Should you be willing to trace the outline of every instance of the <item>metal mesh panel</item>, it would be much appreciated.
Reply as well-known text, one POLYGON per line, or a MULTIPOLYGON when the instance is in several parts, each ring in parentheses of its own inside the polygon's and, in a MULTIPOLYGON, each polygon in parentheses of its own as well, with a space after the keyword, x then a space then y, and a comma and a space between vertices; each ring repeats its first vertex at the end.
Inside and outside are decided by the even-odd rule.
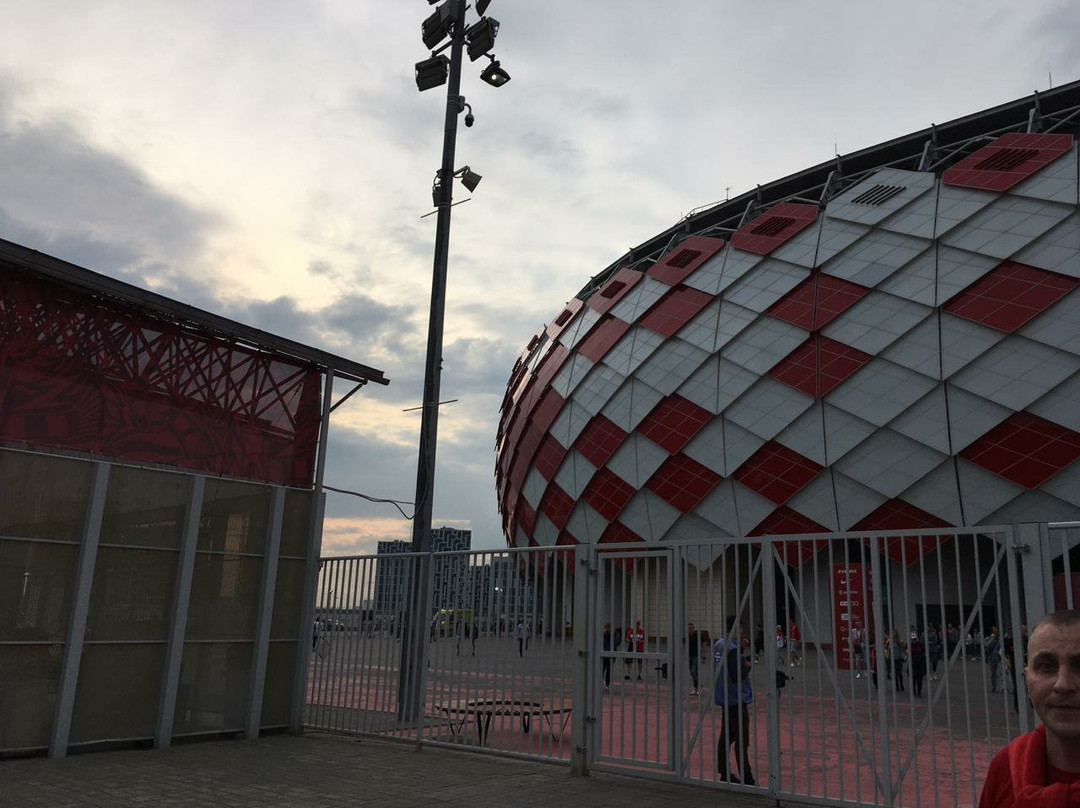
POLYGON ((87 645, 83 654, 72 720, 70 742, 75 743, 115 739, 149 738, 154 734, 166 647, 162 644, 87 645))
POLYGON ((295 671, 297 642, 272 642, 269 646, 267 660, 261 719, 261 727, 271 727, 288 725, 290 720, 290 705, 295 671))
POLYGON ((99 547, 88 613, 87 640, 166 640, 176 576, 177 554, 172 552, 99 547))
POLYGON ((263 560, 253 557, 198 553, 195 560, 186 636, 188 640, 242 639, 249 640, 254 637, 256 615, 263 560))
POLYGON ((288 559, 279 560, 277 574, 270 638, 274 640, 279 639, 296 639, 299 635, 299 621, 303 596, 306 562, 288 559))
POLYGON ((252 643, 186 643, 183 653, 175 716, 174 734, 183 734, 240 730, 243 726, 250 683, 252 643))
POLYGON ((0 535, 78 542, 84 522, 92 466, 88 462, 19 452, 0 450, 0 535))
POLYGON ((74 573, 78 552, 78 546, 0 540, 0 641, 63 641, 67 632, 74 573))
POLYGON ((207 481, 205 490, 197 546, 199 550, 209 550, 261 554, 264 549, 271 493, 267 487, 222 480, 207 481))
POLYGON ((189 478, 182 475, 115 466, 110 474, 100 539, 102 543, 134 545, 168 548, 179 548, 189 478))
POLYGON ((0 750, 42 748, 48 745, 54 717, 62 646, 0 646, 0 750))
POLYGON ((311 511, 313 494, 307 491, 289 490, 286 493, 285 506, 279 552, 281 556, 306 557, 311 529, 311 511))

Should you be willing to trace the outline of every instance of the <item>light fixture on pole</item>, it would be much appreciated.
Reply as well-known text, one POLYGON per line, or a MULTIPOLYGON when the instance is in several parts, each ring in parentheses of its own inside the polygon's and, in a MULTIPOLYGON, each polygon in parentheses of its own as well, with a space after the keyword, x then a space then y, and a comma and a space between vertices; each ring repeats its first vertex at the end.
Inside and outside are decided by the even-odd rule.
POLYGON ((450 34, 449 30, 452 19, 452 11, 451 4, 456 0, 449 0, 440 6, 427 18, 423 22, 421 28, 421 37, 423 42, 428 49, 433 49, 450 34))
POLYGON ((454 176, 460 178, 463 185, 470 193, 474 192, 482 178, 482 176, 472 170, 468 165, 456 171, 454 176))
POLYGON ((480 74, 480 78, 487 83, 496 87, 500 87, 510 81, 511 77, 507 71, 501 68, 500 62, 493 57, 489 55, 492 61, 480 74))
POLYGON ((468 55, 471 61, 475 61, 493 48, 500 24, 494 17, 484 17, 466 31, 468 55))
MULTIPOLYGON (((445 0, 421 27, 425 47, 434 50, 448 36, 450 41, 437 48, 430 58, 416 64, 417 87, 420 91, 447 84, 442 162, 432 187, 432 200, 437 212, 432 284, 417 467, 415 507, 412 523, 412 561, 407 590, 412 593, 405 604, 397 699, 399 719, 410 724, 424 715, 423 671, 432 609, 442 607, 433 603, 429 584, 432 559, 431 533, 443 349, 444 322, 454 176, 460 178, 464 187, 472 193, 482 178, 468 166, 454 171, 458 117, 467 110, 465 125, 472 126, 474 119, 471 108, 460 94, 462 61, 467 42, 470 59, 477 59, 491 48, 500 23, 484 16, 471 28, 466 25, 467 0, 445 0), (441 54, 449 48, 449 60, 441 54)), ((484 80, 496 87, 510 78, 503 70, 503 80, 484 80)), ((475 0, 478 10, 487 8, 491 0, 475 0)))
POLYGON ((446 83, 449 72, 449 58, 441 54, 415 64, 415 77, 418 89, 422 91, 440 86, 446 83))

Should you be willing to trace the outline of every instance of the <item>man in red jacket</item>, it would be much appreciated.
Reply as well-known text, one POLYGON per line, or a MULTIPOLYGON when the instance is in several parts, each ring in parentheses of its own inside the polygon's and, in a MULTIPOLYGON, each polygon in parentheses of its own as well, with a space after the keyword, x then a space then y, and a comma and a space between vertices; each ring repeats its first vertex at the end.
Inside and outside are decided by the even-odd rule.
POLYGON ((1028 693, 1035 710, 1043 722, 1037 729, 1017 738, 995 755, 991 762, 978 808, 1073 808, 1080 805, 1080 610, 1064 610, 1050 615, 1035 625, 1029 640, 1029 661, 1025 674, 1028 693))

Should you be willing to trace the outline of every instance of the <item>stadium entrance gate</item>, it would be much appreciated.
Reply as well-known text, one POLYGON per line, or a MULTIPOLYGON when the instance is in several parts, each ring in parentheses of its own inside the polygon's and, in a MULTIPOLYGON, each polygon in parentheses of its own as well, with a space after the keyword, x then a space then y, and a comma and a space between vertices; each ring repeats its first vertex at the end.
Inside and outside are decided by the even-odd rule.
POLYGON ((1046 612, 1046 575, 1057 575, 1069 595, 1080 580, 1045 568, 1043 558, 1067 569, 1073 542, 1036 524, 1019 538, 1012 527, 859 533, 637 545, 578 548, 579 562, 587 571, 590 609, 588 708, 582 730, 590 767, 834 805, 915 806, 975 806, 991 755, 1033 724, 1018 662, 1026 644, 1026 623, 1046 612), (1022 580, 1029 579, 1033 604, 1024 603, 1022 580))

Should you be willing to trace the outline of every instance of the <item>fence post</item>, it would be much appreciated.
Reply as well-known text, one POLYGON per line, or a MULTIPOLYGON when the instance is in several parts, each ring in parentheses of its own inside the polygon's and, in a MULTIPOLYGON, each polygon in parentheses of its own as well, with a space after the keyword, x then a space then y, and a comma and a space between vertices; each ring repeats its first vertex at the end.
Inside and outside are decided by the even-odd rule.
POLYGON ((774 542, 765 541, 760 544, 761 564, 761 574, 764 624, 767 629, 765 646, 767 737, 770 793, 776 798, 781 790, 780 774, 781 768, 779 708, 774 672, 778 664, 776 643, 772 637, 772 627, 777 626, 777 599, 774 542))
POLYGON ((684 751, 682 695, 683 670, 682 665, 688 658, 682 642, 686 639, 685 594, 686 564, 683 547, 671 547, 669 551, 668 562, 669 634, 668 648, 669 682, 669 706, 670 728, 669 735, 669 757, 673 771, 680 777, 684 776, 683 749, 684 751))
POLYGON ((589 618, 590 594, 590 577, 595 568, 592 546, 579 545, 574 551, 575 559, 573 585, 573 636, 576 653, 572 682, 573 707, 572 711, 571 758, 571 774, 577 776, 588 776, 588 749, 589 737, 588 726, 591 709, 588 700, 591 660, 590 647, 593 635, 592 624, 589 618))
POLYGON ((883 666, 889 664, 884 655, 884 634, 886 627, 882 602, 882 575, 880 553, 883 543, 883 539, 873 538, 870 553, 872 578, 874 637, 874 652, 876 659, 876 674, 878 678, 878 736, 880 740, 880 759, 883 789, 883 806, 893 806, 893 785, 891 777, 891 767, 888 718, 886 699, 888 683, 883 666))
MULTIPOLYGON (((264 555, 257 616, 249 690, 249 701, 246 713, 246 737, 253 740, 259 737, 270 638, 275 597, 279 552, 286 493, 285 487, 273 486, 269 517, 264 544, 264 555)), ((299 643, 306 639, 306 628, 301 626, 301 634, 297 649, 299 653, 299 643)))

